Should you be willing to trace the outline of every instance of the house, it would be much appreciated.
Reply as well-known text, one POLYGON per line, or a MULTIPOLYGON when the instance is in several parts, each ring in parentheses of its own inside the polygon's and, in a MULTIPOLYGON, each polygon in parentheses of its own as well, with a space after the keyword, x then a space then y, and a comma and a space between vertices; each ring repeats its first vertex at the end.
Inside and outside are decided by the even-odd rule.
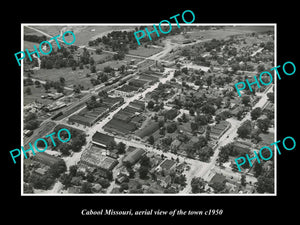
POLYGON ((252 146, 252 144, 248 142, 237 141, 233 143, 234 150, 238 152, 241 155, 249 154, 250 150, 252 146))
POLYGON ((110 136, 106 134, 101 133, 97 131, 92 137, 92 143, 96 145, 101 147, 106 148, 113 142, 114 142, 114 137, 110 136))
POLYGON ((158 166, 163 170, 166 171, 170 171, 175 169, 176 165, 176 162, 174 160, 166 159, 158 166))
POLYGON ((73 186, 68 189, 68 193, 77 194, 81 193, 81 186, 73 186))
POLYGON ((39 176, 44 176, 45 175, 47 170, 44 168, 38 168, 34 170, 34 174, 38 175, 39 176))
POLYGON ((177 140, 179 139, 174 139, 171 144, 170 146, 171 150, 172 151, 176 151, 179 147, 181 145, 181 141, 177 140))
POLYGON ((165 176, 159 175, 157 175, 157 180, 161 187, 166 188, 170 186, 171 184, 172 179, 170 175, 165 176))
POLYGON ((92 190, 93 193, 98 193, 102 190, 102 186, 99 184, 97 183, 93 185, 91 190, 92 190))

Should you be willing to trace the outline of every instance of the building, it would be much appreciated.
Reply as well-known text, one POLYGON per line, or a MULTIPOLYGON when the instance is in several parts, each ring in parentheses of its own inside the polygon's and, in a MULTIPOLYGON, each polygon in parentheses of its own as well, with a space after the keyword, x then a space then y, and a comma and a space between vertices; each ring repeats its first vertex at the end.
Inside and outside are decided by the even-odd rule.
POLYGON ((146 152, 145 150, 137 148, 138 149, 135 149, 128 154, 123 160, 123 162, 128 163, 132 165, 133 165, 139 161, 146 152))
POLYGON ((68 120, 71 123, 77 123, 86 126, 91 126, 94 124, 102 117, 108 112, 108 108, 104 107, 99 107, 95 108, 90 111, 86 110, 88 109, 83 109, 80 113, 70 116, 68 120))
POLYGON ((212 127, 210 133, 210 137, 214 139, 219 139, 231 126, 231 124, 229 122, 225 121, 221 121, 220 123, 213 126, 212 127))
POLYGON ((167 171, 171 171, 175 169, 176 167, 176 162, 172 160, 168 159, 165 159, 159 166, 162 170, 167 171))
POLYGON ((138 137, 143 139, 143 138, 151 135, 156 131, 159 129, 159 124, 158 122, 154 122, 149 124, 148 125, 141 129, 136 132, 136 136, 138 136, 138 137))
POLYGON ((112 171, 112 170, 118 163, 118 161, 108 156, 107 155, 105 150, 96 146, 91 146, 91 148, 85 150, 82 154, 80 160, 80 165, 85 167, 85 166, 89 167, 93 167, 98 168, 102 170, 100 173, 101 176, 106 177, 108 172, 112 171))
POLYGON ((124 84, 126 85, 124 85, 121 87, 115 90, 115 94, 118 96, 124 97, 128 97, 132 96, 136 93, 138 92, 139 88, 128 85, 124 84))
POLYGON ((92 137, 92 143, 103 148, 107 148, 113 141, 114 143, 114 137, 101 133, 97 131, 92 137))
POLYGON ((40 152, 33 157, 34 160, 39 162, 45 165, 50 166, 51 166, 61 161, 63 161, 63 159, 53 156, 44 152, 40 152))

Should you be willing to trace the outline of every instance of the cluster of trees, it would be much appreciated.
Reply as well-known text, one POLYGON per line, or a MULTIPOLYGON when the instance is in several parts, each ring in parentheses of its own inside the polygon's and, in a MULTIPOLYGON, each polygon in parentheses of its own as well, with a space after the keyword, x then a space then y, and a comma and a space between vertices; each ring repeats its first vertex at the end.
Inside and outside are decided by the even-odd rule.
POLYGON ((75 181, 75 185, 81 185, 81 193, 92 193, 92 183, 100 184, 102 188, 107 188, 110 186, 110 182, 112 179, 112 173, 108 174, 108 178, 104 178, 100 176, 99 175, 99 169, 95 169, 94 171, 90 172, 88 172, 85 176, 85 173, 81 171, 78 171, 78 165, 74 165, 69 167, 69 173, 64 173, 60 178, 60 182, 64 185, 64 189, 66 189, 72 186, 71 180, 75 177, 79 178, 75 181))
MULTIPOLYGON (((70 151, 77 152, 81 151, 82 146, 86 144, 86 137, 84 133, 83 132, 73 128, 69 127, 68 128, 69 132, 70 130, 71 135, 71 139, 69 142, 65 143, 60 142, 56 136, 53 137, 54 141, 56 144, 56 146, 54 146, 51 140, 47 141, 50 143, 48 143, 54 150, 58 149, 62 154, 66 156, 70 155, 70 151)), ((56 133, 62 128, 64 128, 59 125, 54 128, 54 132, 56 133)), ((60 134, 62 138, 63 139, 64 139, 68 138, 67 133, 62 133, 60 134)))
POLYGON ((273 162, 271 165, 271 169, 264 169, 261 165, 261 164, 256 163, 254 168, 255 174, 255 175, 257 178, 257 186, 256 191, 259 193, 274 193, 274 166, 273 162))
MULTIPOLYGON (((47 170, 45 175, 43 176, 38 175, 32 172, 30 176, 25 176, 28 178, 24 179, 24 182, 27 182, 31 184, 33 188, 46 190, 50 188, 54 183, 57 178, 61 176, 60 175, 66 171, 66 165, 64 161, 62 160, 61 160, 56 163, 51 165, 49 169, 47 170)), ((27 169, 24 169, 28 172, 25 173, 29 173, 27 169)))
POLYGON ((102 98, 100 98, 97 102, 96 97, 97 96, 92 95, 94 96, 91 96, 90 100, 86 101, 86 106, 88 110, 92 110, 93 109, 101 106, 102 102, 102 98))
POLYGON ((194 177, 191 181, 192 193, 202 193, 204 192, 206 183, 205 182, 202 178, 198 177, 199 178, 194 177))
POLYGON ((90 83, 91 82, 93 86, 100 85, 98 84, 105 83, 107 80, 108 82, 108 77, 106 73, 101 73, 97 75, 97 79, 93 78, 90 79, 90 83))
POLYGON ((60 77, 58 81, 49 81, 47 80, 45 84, 42 85, 47 93, 52 86, 58 93, 63 93, 65 84, 65 79, 64 77, 60 77))
POLYGON ((245 138, 249 137, 250 133, 251 135, 252 129, 252 124, 250 120, 246 120, 243 124, 242 122, 242 125, 238 128, 237 133, 240 138, 245 138))
POLYGON ((37 36, 39 35, 31 35, 25 34, 24 37, 24 41, 34 42, 39 43, 47 40, 47 37, 45 35, 39 36, 41 35, 37 36))
POLYGON ((187 156, 191 158, 198 156, 199 160, 206 162, 208 162, 210 158, 213 154, 214 151, 213 150, 211 147, 207 146, 208 142, 206 137, 202 136, 200 136, 198 140, 198 142, 194 143, 192 147, 186 149, 187 156))
POLYGON ((151 170, 151 165, 150 158, 146 156, 145 156, 141 158, 140 163, 140 167, 138 171, 139 175, 140 178, 143 179, 148 179, 148 175, 150 168, 151 170))
MULTIPOLYGON (((230 143, 226 145, 221 147, 220 150, 218 157, 218 162, 220 163, 224 163, 228 161, 229 160, 229 156, 235 157, 236 158, 246 154, 248 154, 250 153, 249 149, 246 153, 242 153, 232 144, 234 143, 230 143)), ((244 168, 248 168, 250 164, 246 163, 241 166, 244 168)), ((237 165, 235 164, 234 164, 235 166, 237 165)))
MULTIPOLYGON (((102 37, 97 38, 94 40, 88 42, 89 47, 90 46, 97 46, 101 43, 108 47, 113 51, 125 53, 128 53, 129 49, 137 49, 138 45, 138 44, 135 37, 134 32, 140 30, 144 30, 145 26, 135 27, 135 31, 113 31, 102 37)), ((146 47, 148 43, 155 44, 155 40, 156 41, 163 36, 172 35, 177 34, 181 32, 183 28, 179 29, 178 27, 172 27, 172 31, 168 34, 166 34, 160 33, 160 37, 159 37, 155 34, 157 33, 151 34, 152 41, 148 38, 146 38, 142 39, 142 43, 143 41, 145 47, 146 47)), ((148 27, 149 31, 150 31, 154 28, 152 27, 148 27)))
POLYGON ((74 45, 72 45, 68 47, 61 46, 61 49, 56 49, 58 50, 52 49, 52 50, 51 54, 44 56, 43 54, 40 59, 41 59, 41 68, 50 69, 55 68, 60 69, 58 68, 68 67, 72 67, 78 65, 78 63, 73 56, 75 51, 78 47, 74 45))
POLYGON ((37 115, 34 113, 31 112, 27 114, 24 119, 24 129, 31 130, 33 130, 39 127, 40 122, 37 119, 37 115))

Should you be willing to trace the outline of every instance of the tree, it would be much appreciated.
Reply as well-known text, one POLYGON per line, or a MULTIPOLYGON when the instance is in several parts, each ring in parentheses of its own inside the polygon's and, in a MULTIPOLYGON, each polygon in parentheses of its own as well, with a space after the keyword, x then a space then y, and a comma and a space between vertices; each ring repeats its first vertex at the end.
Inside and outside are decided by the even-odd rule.
POLYGON ((125 153, 126 146, 123 142, 119 142, 117 146, 118 154, 121 154, 125 153))
POLYGON ((153 109, 155 103, 151 100, 150 100, 147 105, 148 110, 149 109, 153 109))
POLYGON ((259 163, 255 163, 255 165, 253 169, 254 171, 254 175, 255 177, 259 177, 263 171, 263 168, 261 164, 259 163))
POLYGON ((166 128, 168 133, 174 133, 177 129, 177 127, 176 123, 173 123, 169 124, 166 128))
POLYGON ((89 182, 84 182, 81 187, 81 193, 92 193, 92 184, 89 182))
POLYGON ((32 94, 31 89, 32 88, 28 87, 25 89, 25 93, 28 95, 31 95, 32 94))
POLYGON ((246 95, 245 94, 242 98, 242 100, 241 100, 244 105, 247 106, 249 105, 250 101, 251 101, 250 96, 246 95))
POLYGON ((149 168, 144 166, 141 166, 138 171, 139 171, 139 177, 142 179, 146 179, 149 177, 147 177, 149 170, 149 168))
POLYGON ((246 121, 238 128, 237 132, 238 136, 242 138, 246 138, 251 134, 252 128, 251 121, 248 120, 246 121))
POLYGON ((205 188, 205 181, 201 178, 200 177, 198 178, 194 177, 191 182, 192 192, 193 193, 203 193, 205 188))
POLYGON ((194 116, 195 111, 193 110, 195 109, 191 108, 189 110, 189 114, 192 116, 194 116))
POLYGON ((256 108, 251 111, 251 119, 254 120, 255 120, 260 117, 262 113, 262 109, 259 107, 256 108))
POLYGON ((202 112, 206 114, 214 115, 216 110, 215 109, 211 104, 206 103, 203 107, 201 107, 202 112))
POLYGON ((246 175, 242 174, 241 177, 241 184, 242 186, 246 186, 246 175))
POLYGON ((64 173, 65 172, 67 168, 64 160, 59 160, 59 161, 51 165, 49 170, 48 171, 48 172, 52 177, 57 178, 61 175, 60 174, 64 173))
POLYGON ((274 103, 274 93, 272 92, 268 92, 270 93, 267 93, 268 100, 272 103, 274 103))
POLYGON ((78 166, 77 165, 73 165, 69 167, 69 175, 73 177, 76 176, 78 168, 78 166))
POLYGON ((261 119, 257 120, 257 125, 260 130, 264 133, 266 133, 268 130, 271 124, 271 123, 270 119, 266 118, 265 119, 261 119))
POLYGON ((198 130, 198 124, 193 122, 189 125, 191 126, 191 130, 194 132, 198 130))
POLYGON ((260 73, 266 70, 265 69, 265 68, 263 64, 261 64, 257 66, 257 71, 260 73))
POLYGON ((61 85, 65 85, 65 78, 64 77, 60 77, 59 80, 61 84, 61 85))
POLYGON ((216 182, 211 185, 211 186, 214 190, 217 194, 218 193, 224 190, 225 188, 225 183, 223 182, 216 182))
POLYGON ((151 136, 153 135, 149 136, 148 140, 147 140, 149 144, 153 145, 155 141, 153 136, 151 136))
POLYGON ((97 48, 95 52, 97 54, 101 54, 102 53, 102 49, 98 48, 97 48))
POLYGON ((63 143, 59 145, 59 149, 63 156, 69 156, 70 154, 70 150, 69 152, 70 148, 70 145, 67 143, 63 143))
POLYGON ((140 165, 146 167, 150 169, 151 167, 151 165, 150 158, 146 156, 142 157, 140 161, 140 165))
POLYGON ((96 73, 96 66, 94 65, 93 66, 92 65, 90 69, 91 73, 96 73))
POLYGON ((258 180, 257 183, 257 189, 256 189, 258 193, 274 193, 274 178, 267 175, 268 174, 264 174, 260 176, 259 176, 257 180, 258 180))

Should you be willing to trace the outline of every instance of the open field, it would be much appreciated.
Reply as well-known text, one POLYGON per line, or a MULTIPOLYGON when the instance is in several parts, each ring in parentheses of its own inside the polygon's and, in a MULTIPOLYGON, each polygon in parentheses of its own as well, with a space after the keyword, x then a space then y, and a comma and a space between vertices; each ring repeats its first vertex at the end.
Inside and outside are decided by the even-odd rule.
POLYGON ((85 90, 93 87, 93 86, 90 81, 90 80, 93 76, 89 77, 85 77, 87 73, 90 73, 90 69, 88 69, 84 66, 83 70, 78 68, 76 70, 72 70, 72 68, 65 68, 55 69, 57 68, 49 69, 41 69, 36 72, 32 77, 45 81, 47 80, 52 81, 58 81, 61 77, 65 78, 65 86, 73 88, 74 83, 76 85, 80 84, 83 85, 85 90))
POLYGON ((129 50, 128 54, 140 56, 144 57, 148 57, 162 51, 164 49, 160 48, 156 48, 150 47, 146 48, 142 46, 139 46, 137 49, 133 50, 134 49, 129 50))
POLYGON ((171 36, 170 37, 171 41, 176 43, 179 42, 186 40, 196 39, 197 40, 201 38, 205 40, 206 39, 222 39, 227 38, 233 35, 237 35, 242 34, 257 32, 271 31, 275 30, 273 26, 240 26, 232 27, 234 26, 229 26, 224 28, 216 30, 199 30, 198 28, 194 29, 191 31, 187 32, 187 34, 182 34, 171 36))
POLYGON ((105 35, 114 30, 133 30, 135 26, 102 26, 104 25, 98 26, 84 26, 86 25, 80 26, 64 25, 60 26, 55 25, 51 26, 30 26, 32 27, 42 31, 49 34, 49 35, 54 36, 60 34, 61 29, 73 31, 76 37, 76 45, 80 46, 85 45, 87 46, 89 41, 94 39, 98 37, 103 37, 101 36, 105 35))
MULTIPOLYGON (((47 98, 42 99, 41 96, 44 95, 46 96, 47 94, 45 90, 42 86, 38 88, 33 85, 28 85, 28 86, 24 86, 24 92, 29 87, 31 90, 31 95, 24 93, 23 98, 24 102, 24 105, 26 105, 30 103, 35 101, 36 100, 41 103, 44 104, 49 104, 53 102, 54 101, 47 98)), ((55 94, 56 90, 52 88, 50 90, 53 94, 54 92, 55 94)))

